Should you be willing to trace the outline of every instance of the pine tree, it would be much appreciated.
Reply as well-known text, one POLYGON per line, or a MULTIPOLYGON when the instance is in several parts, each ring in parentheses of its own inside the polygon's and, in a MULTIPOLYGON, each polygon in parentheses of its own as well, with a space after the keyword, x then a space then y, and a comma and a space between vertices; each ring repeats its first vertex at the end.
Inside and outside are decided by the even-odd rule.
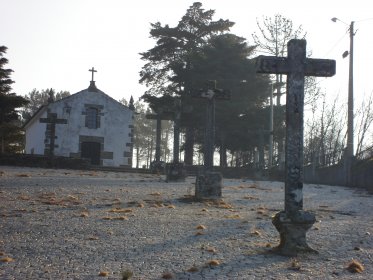
POLYGON ((10 76, 13 71, 10 69, 5 69, 5 65, 9 62, 4 56, 8 48, 4 46, 0 46, 0 136, 1 154, 18 152, 22 151, 23 147, 23 134, 21 128, 21 124, 17 108, 24 106, 28 103, 26 99, 11 92, 12 88, 11 85, 15 82, 11 80, 10 76))

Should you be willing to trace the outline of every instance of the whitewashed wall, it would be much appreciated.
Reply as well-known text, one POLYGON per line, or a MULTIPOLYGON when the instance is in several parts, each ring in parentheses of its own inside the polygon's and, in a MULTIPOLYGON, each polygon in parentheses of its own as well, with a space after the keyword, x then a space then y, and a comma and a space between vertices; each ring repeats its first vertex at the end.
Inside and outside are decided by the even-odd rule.
MULTIPOLYGON (((130 152, 132 148, 126 144, 131 142, 130 134, 131 130, 133 112, 127 107, 123 105, 101 92, 93 92, 84 90, 73 95, 48 105, 51 113, 57 113, 57 118, 67 119, 67 124, 56 124, 56 136, 55 143, 58 147, 54 148, 54 154, 58 156, 64 156, 68 157, 73 153, 79 153, 79 136, 85 136, 104 137, 104 143, 103 152, 113 152, 113 159, 103 159, 103 166, 112 166, 129 165, 128 158, 123 155, 125 151, 130 152), (100 127, 96 129, 90 129, 85 126, 85 120, 86 116, 81 113, 86 110, 85 104, 103 105, 100 127), (71 110, 67 110, 70 106, 71 110)), ((30 153, 32 146, 35 154, 44 154, 44 141, 46 124, 41 124, 37 119, 26 131, 26 153, 30 153)), ((42 117, 46 117, 46 111, 42 117)))

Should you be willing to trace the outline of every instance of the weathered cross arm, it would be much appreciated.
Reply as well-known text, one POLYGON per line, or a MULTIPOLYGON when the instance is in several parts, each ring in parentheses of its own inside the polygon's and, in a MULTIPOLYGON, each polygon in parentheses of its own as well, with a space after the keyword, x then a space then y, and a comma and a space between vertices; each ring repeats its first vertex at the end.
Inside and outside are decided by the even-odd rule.
MULTIPOLYGON (((257 73, 272 74, 274 73, 279 74, 287 74, 291 72, 292 68, 289 61, 287 57, 264 56, 258 56, 256 59, 256 67, 257 73)), ((336 72, 336 61, 328 59, 314 59, 308 58, 303 62, 304 68, 304 76, 329 77, 334 76, 336 72)))
POLYGON ((217 89, 207 89, 209 90, 203 89, 201 89, 195 93, 194 92, 191 96, 195 98, 213 99, 218 100, 230 100, 231 98, 231 93, 229 90, 217 89))
POLYGON ((276 73, 277 74, 286 74, 289 72, 289 68, 286 57, 265 56, 258 56, 255 60, 256 71, 257 73, 270 74, 276 73))
POLYGON ((163 112, 159 114, 147 114, 146 117, 148 119, 158 119, 158 118, 162 120, 174 120, 175 116, 174 112, 163 112))
POLYGON ((40 123, 44 123, 57 124, 67 124, 67 120, 65 119, 61 119, 45 118, 41 118, 39 119, 40 123))

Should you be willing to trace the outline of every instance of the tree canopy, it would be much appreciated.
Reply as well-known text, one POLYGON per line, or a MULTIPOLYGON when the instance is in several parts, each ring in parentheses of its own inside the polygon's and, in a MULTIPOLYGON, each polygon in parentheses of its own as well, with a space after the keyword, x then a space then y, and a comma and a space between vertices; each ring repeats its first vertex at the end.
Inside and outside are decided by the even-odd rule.
POLYGON ((5 153, 20 152, 23 146, 23 135, 20 126, 21 125, 17 109, 27 104, 27 100, 26 99, 11 92, 12 88, 11 86, 14 82, 10 77, 13 70, 5 68, 8 61, 4 56, 8 48, 4 46, 0 46, 0 131, 1 149, 1 153, 5 153))
POLYGON ((51 95, 53 96, 54 101, 59 100, 70 95, 71 94, 67 91, 61 91, 57 92, 53 89, 52 88, 48 89, 45 89, 40 91, 35 89, 34 89, 25 96, 25 99, 28 100, 28 104, 23 107, 22 110, 22 118, 26 121, 33 116, 34 113, 42 106, 48 103, 48 101, 51 95))
POLYGON ((180 97, 182 102, 181 126, 186 129, 185 158, 188 158, 187 154, 191 155, 189 141, 192 137, 192 144, 196 141, 202 143, 202 139, 194 136, 203 134, 205 111, 205 102, 191 97, 198 91, 203 88, 208 80, 216 80, 218 87, 232 91, 232 97, 231 101, 218 103, 216 108, 217 124, 220 134, 232 134, 234 130, 238 131, 243 129, 237 126, 240 122, 239 116, 263 107, 269 92, 269 80, 267 76, 256 75, 254 64, 249 58, 254 52, 255 46, 248 46, 244 39, 228 32, 234 23, 228 20, 221 19, 217 21, 213 21, 214 10, 204 10, 201 3, 195 2, 186 12, 175 28, 159 23, 151 24, 150 36, 156 40, 156 46, 146 52, 141 53, 142 59, 146 62, 140 73, 140 83, 146 84, 149 88, 143 96, 153 110, 158 106, 164 106, 168 103, 172 104, 167 97, 180 97))

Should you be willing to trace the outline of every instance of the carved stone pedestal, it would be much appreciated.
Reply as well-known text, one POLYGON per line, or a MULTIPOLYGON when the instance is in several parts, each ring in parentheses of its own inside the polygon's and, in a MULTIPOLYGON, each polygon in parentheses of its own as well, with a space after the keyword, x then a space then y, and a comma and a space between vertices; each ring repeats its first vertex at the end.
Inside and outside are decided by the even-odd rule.
POLYGON ((217 199, 221 198, 222 194, 222 175, 218 172, 205 171, 203 174, 197 175, 196 179, 195 190, 195 195, 196 199, 200 200, 203 199, 217 199))
POLYGON ((280 242, 279 246, 274 250, 282 255, 289 256, 295 256, 299 253, 317 253, 317 251, 311 248, 307 245, 306 238, 306 233, 312 226, 316 222, 315 215, 312 213, 300 210, 294 214, 290 215, 284 211, 278 212, 272 220, 273 225, 274 225, 280 234, 280 242))
POLYGON ((186 170, 183 163, 170 163, 166 165, 166 182, 184 182, 187 175, 186 170))

